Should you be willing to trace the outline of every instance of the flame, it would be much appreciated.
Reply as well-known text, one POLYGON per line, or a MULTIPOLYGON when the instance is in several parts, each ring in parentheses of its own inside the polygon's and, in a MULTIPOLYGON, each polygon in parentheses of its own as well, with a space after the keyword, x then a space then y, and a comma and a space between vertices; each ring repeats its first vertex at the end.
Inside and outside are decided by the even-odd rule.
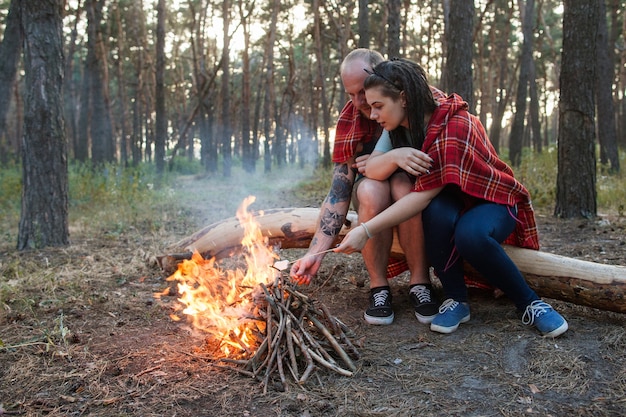
POLYGON ((261 228, 247 208, 256 200, 255 196, 248 196, 242 203, 237 211, 237 217, 244 231, 242 242, 245 269, 225 270, 218 267, 214 258, 204 259, 198 252, 194 252, 190 260, 185 260, 178 266, 178 270, 168 278, 168 281, 178 281, 179 301, 185 306, 182 312, 189 317, 194 327, 208 333, 221 342, 220 349, 225 356, 249 353, 254 350, 260 338, 254 335, 264 332, 265 322, 258 319, 259 300, 262 293, 259 283, 267 284, 275 280, 279 272, 271 266, 278 257, 268 244, 268 238, 263 236, 261 228))

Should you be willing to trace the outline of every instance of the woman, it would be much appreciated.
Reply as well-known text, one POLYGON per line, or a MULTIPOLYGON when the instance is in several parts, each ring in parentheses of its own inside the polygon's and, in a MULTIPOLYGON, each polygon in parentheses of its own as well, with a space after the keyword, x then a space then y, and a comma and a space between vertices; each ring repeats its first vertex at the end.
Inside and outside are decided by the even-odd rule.
POLYGON ((501 242, 534 249, 539 247, 534 215, 528 191, 514 177, 511 168, 499 159, 478 118, 468 112, 467 104, 456 94, 434 101, 432 91, 420 66, 408 60, 400 59, 379 63, 365 82, 366 98, 372 109, 370 117, 390 132, 390 143, 377 145, 379 152, 367 161, 366 175, 371 178, 383 177, 391 170, 401 169, 416 178, 412 192, 375 217, 350 232, 335 251, 346 253, 358 252, 372 236, 421 212, 428 256, 442 284, 446 299, 431 324, 431 330, 449 334, 470 319, 467 290, 464 279, 463 262, 467 261, 492 285, 503 291, 515 304, 522 315, 522 323, 536 326, 545 337, 557 337, 569 329, 566 320, 528 286, 519 270, 502 248, 501 242), (427 170, 422 169, 424 153, 432 159, 432 167, 427 170))

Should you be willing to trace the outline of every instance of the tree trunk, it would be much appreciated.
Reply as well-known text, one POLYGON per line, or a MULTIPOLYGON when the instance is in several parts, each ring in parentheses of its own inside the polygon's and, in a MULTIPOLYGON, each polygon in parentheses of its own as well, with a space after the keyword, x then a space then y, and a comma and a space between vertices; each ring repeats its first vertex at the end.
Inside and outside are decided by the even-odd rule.
POLYGON ((522 27, 523 37, 523 41, 520 62, 520 66, 517 92, 515 104, 515 113, 510 135, 509 144, 509 158, 513 166, 519 166, 521 161, 523 142, 524 129, 526 117, 526 104, 528 89, 528 84, 532 61, 532 26, 534 11, 534 0, 526 0, 525 8, 523 0, 519 0, 520 11, 523 17, 522 27))
POLYGON ((230 103, 230 60, 229 56, 230 52, 230 0, 224 0, 222 5, 223 29, 223 41, 222 58, 221 101, 222 117, 221 124, 222 138, 221 146, 223 161, 223 176, 227 178, 231 176, 232 162, 232 153, 231 138, 232 134, 230 112, 231 114, 230 103))
MULTIPOLYGON (((610 45, 617 45, 620 38, 625 40, 626 36, 626 19, 623 18, 623 8, 621 5, 621 0, 613 0, 611 3, 611 15, 612 19, 611 36, 611 41, 610 45), (622 23, 619 24, 620 18, 622 23)), ((626 147, 626 97, 622 94, 618 94, 616 98, 617 135, 618 145, 622 147, 626 147)), ((626 48, 622 47, 618 49, 619 53, 615 60, 618 65, 618 78, 616 91, 626 91, 626 48)))
POLYGON ((263 114, 265 139, 264 144, 264 172, 271 172, 271 160, 272 126, 272 117, 275 104, 274 81, 274 48, 276 39, 276 35, 278 15, 280 8, 280 0, 274 0, 272 6, 272 13, 267 35, 267 40, 264 60, 265 66, 265 85, 263 101, 263 114))
POLYGON ((110 114, 110 99, 108 87, 108 66, 103 37, 101 32, 102 12, 104 5, 104 0, 87 0, 86 8, 88 19, 88 48, 91 53, 87 55, 89 60, 87 68, 90 73, 90 83, 89 87, 91 100, 91 105, 89 109, 89 122, 92 150, 92 159, 96 164, 115 161, 115 151, 110 114))
POLYGON ((321 25, 319 0, 313 0, 314 28, 314 35, 315 49, 317 61, 317 76, 315 82, 315 93, 319 94, 323 120, 323 131, 324 135, 323 142, 323 166, 327 168, 331 166, 330 143, 330 118, 328 102, 326 96, 324 62, 325 62, 323 55, 321 33, 321 25))
POLYGON ((6 116, 12 101, 11 99, 17 74, 17 70, 22 47, 22 35, 20 32, 21 10, 21 3, 26 0, 11 0, 8 13, 5 24, 4 36, 0 45, 0 142, 6 134, 5 128, 6 124, 6 116))
POLYGON ((532 139, 532 142, 534 149, 537 153, 541 153, 542 151, 541 123, 539 113, 539 102, 537 88, 535 64, 531 56, 529 76, 529 91, 530 101, 529 105, 530 127, 532 139))
POLYGON ((78 28, 81 20, 82 10, 81 1, 79 0, 74 11, 74 20, 70 37, 67 47, 68 51, 66 58, 66 63, 64 75, 64 106, 66 131, 70 155, 73 154, 74 158, 82 161, 86 161, 86 152, 83 159, 77 159, 77 149, 79 142, 79 124, 78 112, 80 100, 79 93, 77 88, 80 80, 79 77, 74 76, 74 67, 75 69, 74 58, 77 48, 78 28))
POLYGON ((167 119, 165 97, 165 83, 164 79, 165 75, 165 27, 166 17, 165 0, 158 0, 157 7, 156 47, 155 89, 155 161, 157 174, 162 175, 165 167, 165 147, 167 136, 167 119))
POLYGON ((492 39, 494 47, 494 51, 491 55, 490 67, 500 67, 494 76, 493 97, 492 99, 493 119, 489 133, 489 137, 495 149, 499 154, 500 149, 502 126, 502 122, 506 108, 508 104, 510 95, 508 92, 511 90, 507 84, 509 77, 509 68, 507 64, 508 47, 511 28, 510 22, 513 12, 513 8, 509 5, 508 1, 498 1, 496 5, 494 25, 494 35, 492 39))
POLYGON ((251 140, 250 114, 251 98, 251 85, 250 62, 249 52, 250 44, 250 34, 248 21, 249 17, 252 13, 252 9, 246 10, 243 0, 238 0, 238 6, 243 30, 244 40, 244 48, 242 52, 242 95, 241 99, 242 103, 241 120, 242 154, 243 154, 242 163, 244 170, 249 173, 254 173, 256 166, 255 156, 251 140))
POLYGON ((614 77, 614 68, 612 56, 612 48, 609 47, 605 0, 599 0, 599 23, 597 39, 596 99, 597 109, 597 113, 598 141, 600 145, 600 162, 604 165, 610 164, 610 172, 617 173, 620 169, 620 164, 618 152, 615 113, 612 90, 614 77))
POLYGON ((119 114, 120 136, 120 159, 122 166, 128 166, 129 162, 129 144, 130 130, 128 120, 128 97, 126 92, 127 88, 127 79, 124 75, 124 56, 125 34, 123 29, 120 8, 122 7, 119 3, 114 6, 114 17, 117 28, 116 38, 117 56, 115 67, 117 80, 117 106, 119 114))
POLYGON ((369 0, 358 0, 358 18, 357 22, 358 30, 358 47, 368 49, 370 44, 369 17, 369 11, 368 7, 369 0))
POLYGON ((400 57, 400 36, 401 14, 401 0, 390 0, 386 2, 388 11, 387 24, 387 58, 400 57))
POLYGON ((469 108, 473 110, 472 58, 473 54, 473 31, 474 1, 451 1, 449 20, 445 30, 447 48, 446 61, 446 66, 444 71, 443 88, 448 94, 457 93, 469 104, 469 108))
POLYGON ((63 51, 62 18, 64 1, 59 0, 44 2, 22 1, 22 18, 21 23, 24 36, 24 59, 26 82, 24 132, 22 151, 23 177, 22 198, 22 208, 18 236, 17 249, 21 250, 69 244, 68 211, 68 179, 67 146, 64 128, 62 92, 64 60, 63 51))
MULTIPOLYGON (((617 312, 626 313, 626 266, 605 265, 532 250, 505 245, 505 250, 521 271, 529 284, 540 296, 554 298, 586 306, 617 312)), ((181 259, 190 259, 192 251, 197 251, 207 259, 213 257, 219 259, 231 256, 240 251, 244 230, 235 216, 206 227, 168 248, 165 255, 158 257, 159 264, 168 273, 174 272, 181 259)), ((283 208, 264 210, 263 214, 255 217, 263 236, 267 238, 269 246, 279 246, 283 249, 294 248, 308 248, 319 219, 319 208, 283 208)), ((346 218, 348 225, 344 226, 337 239, 338 244, 352 226, 358 225, 358 219, 355 212, 349 212, 346 218)), ((397 257, 404 256, 396 235, 391 250, 393 255, 397 257)), ((478 280, 483 280, 470 265, 465 265, 466 275, 478 280)))
POLYGON ((565 0, 564 5, 562 58, 559 112, 558 166, 555 215, 564 218, 584 217, 593 218, 597 215, 595 182, 596 171, 594 141, 595 137, 594 112, 594 98, 596 46, 596 40, 598 25, 598 1, 581 2, 577 0, 565 0))

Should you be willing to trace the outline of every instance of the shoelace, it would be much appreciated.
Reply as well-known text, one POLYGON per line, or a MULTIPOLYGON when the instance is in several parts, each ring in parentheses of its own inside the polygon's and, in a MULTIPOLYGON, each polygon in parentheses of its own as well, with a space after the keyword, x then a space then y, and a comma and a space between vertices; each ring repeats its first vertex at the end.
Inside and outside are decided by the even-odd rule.
POLYGON ((453 310, 459 305, 459 302, 458 302, 453 299, 448 299, 442 303, 439 309, 439 313, 443 314, 444 313, 448 310, 452 311, 453 310))
POLYGON ((543 314, 548 311, 552 307, 550 305, 541 300, 534 300, 531 304, 527 306, 524 313, 522 317, 522 323, 528 325, 534 324, 535 319, 543 314))
POLYGON ((378 292, 373 295, 374 302, 374 306, 377 307, 384 306, 388 297, 388 291, 384 290, 379 292, 378 292))
POLYGON ((420 303, 426 303, 431 302, 431 295, 430 291, 427 287, 419 285, 417 285, 410 290, 410 293, 415 295, 418 299, 420 303))

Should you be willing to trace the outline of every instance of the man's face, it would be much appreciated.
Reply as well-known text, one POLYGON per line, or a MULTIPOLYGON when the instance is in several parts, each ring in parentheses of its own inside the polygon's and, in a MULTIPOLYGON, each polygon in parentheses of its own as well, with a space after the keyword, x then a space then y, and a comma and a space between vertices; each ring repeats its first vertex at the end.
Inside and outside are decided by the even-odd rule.
POLYGON ((367 103, 363 86, 364 82, 368 75, 369 74, 363 70, 369 68, 369 64, 359 61, 354 61, 345 65, 341 75, 342 81, 345 91, 354 105, 364 116, 369 118, 370 112, 370 107, 367 103))

